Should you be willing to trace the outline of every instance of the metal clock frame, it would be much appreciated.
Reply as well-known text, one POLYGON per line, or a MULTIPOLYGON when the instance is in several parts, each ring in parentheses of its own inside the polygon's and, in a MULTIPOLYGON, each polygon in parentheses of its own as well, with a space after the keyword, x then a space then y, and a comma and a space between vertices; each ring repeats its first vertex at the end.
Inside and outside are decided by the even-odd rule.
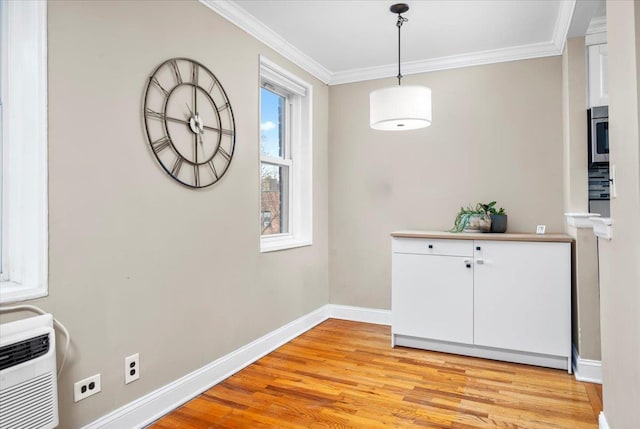
POLYGON ((147 140, 150 148, 159 164, 168 175, 182 185, 192 189, 200 189, 209 187, 218 182, 228 170, 232 160, 235 148, 235 119, 229 98, 219 80, 209 69, 199 62, 188 58, 176 57, 167 60, 158 65, 149 77, 145 90, 143 102, 143 116, 147 140), (168 102, 174 91, 182 85, 193 87, 193 110, 186 105, 192 115, 186 120, 166 116, 168 102), (190 129, 194 135, 195 157, 193 161, 183 156, 172 140, 169 130, 168 122, 182 123, 190 129), (198 114, 196 91, 202 91, 213 108, 220 128, 211 127, 203 124, 198 114), (198 162, 197 155, 198 137, 204 149, 202 135, 205 129, 211 131, 217 132, 218 136, 213 154, 203 162, 198 162), (156 112, 147 106, 151 88, 155 88, 163 94, 162 111, 156 112), (168 64, 176 81, 168 91, 158 80, 157 74, 168 64), (161 121, 164 132, 164 137, 152 140, 149 123, 152 119, 161 121), (184 162, 193 167, 194 175, 193 183, 189 183, 177 177, 184 162), (159 153, 169 147, 177 157, 171 169, 160 158, 159 153), (205 184, 200 183, 199 167, 207 164, 213 175, 214 180, 205 184), (191 66, 190 81, 184 81, 177 62, 188 62, 191 66), (208 91, 198 83, 200 69, 204 70, 211 79, 211 86, 208 91), (221 112, 228 109, 231 129, 227 130, 222 128, 221 112), (225 158, 226 162, 222 171, 218 172, 215 167, 213 160, 220 154, 225 158), (218 106, 211 94, 217 86, 225 104, 218 106), (224 134, 231 137, 231 147, 228 153, 221 145, 224 134))

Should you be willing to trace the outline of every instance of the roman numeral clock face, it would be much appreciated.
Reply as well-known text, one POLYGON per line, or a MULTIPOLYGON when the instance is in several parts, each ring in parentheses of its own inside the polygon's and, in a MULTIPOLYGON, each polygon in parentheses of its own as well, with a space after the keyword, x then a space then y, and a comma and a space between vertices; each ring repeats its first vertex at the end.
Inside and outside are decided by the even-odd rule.
POLYGON ((213 73, 196 61, 184 58, 173 58, 159 65, 149 78, 144 99, 144 123, 149 144, 156 158, 164 170, 179 183, 191 188, 204 188, 217 182, 226 172, 231 162, 235 144, 235 125, 232 109, 228 98, 222 86, 213 73))

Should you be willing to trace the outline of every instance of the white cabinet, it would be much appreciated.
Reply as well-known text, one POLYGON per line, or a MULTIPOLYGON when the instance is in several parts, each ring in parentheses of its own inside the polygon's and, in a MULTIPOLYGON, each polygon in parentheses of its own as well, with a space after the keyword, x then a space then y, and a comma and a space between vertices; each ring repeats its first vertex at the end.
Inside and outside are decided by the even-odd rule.
POLYGON ((398 251, 393 254, 392 324, 395 332, 410 336, 430 338, 445 341, 468 343, 473 341, 473 298, 472 243, 459 243, 449 240, 439 243, 435 240, 405 239, 405 242, 395 243, 395 247, 398 251), (419 252, 420 245, 425 251, 421 253, 401 253, 405 251, 419 252), (468 256, 455 256, 465 252, 468 256))
POLYGON ((476 252, 474 280, 474 344, 483 346, 560 356, 564 356, 570 351, 567 342, 570 337, 570 245, 561 243, 500 242, 475 242, 481 250, 476 252))
POLYGON ((566 369, 570 371, 571 347, 571 306, 570 295, 571 273, 571 241, 553 242, 442 239, 393 237, 392 245, 392 344, 566 369))
POLYGON ((589 92, 588 96, 589 102, 589 107, 608 105, 608 45, 605 43, 588 46, 588 86, 589 92))

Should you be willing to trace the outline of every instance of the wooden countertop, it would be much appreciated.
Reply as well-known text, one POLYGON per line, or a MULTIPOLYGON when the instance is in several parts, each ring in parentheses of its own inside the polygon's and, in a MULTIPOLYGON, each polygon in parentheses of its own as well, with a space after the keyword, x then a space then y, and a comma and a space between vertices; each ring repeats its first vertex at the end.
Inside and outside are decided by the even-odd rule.
POLYGON ((569 235, 558 233, 552 233, 541 235, 529 233, 456 233, 441 231, 396 231, 391 233, 391 237, 406 238, 420 238, 443 239, 476 240, 511 241, 524 241, 547 242, 565 242, 570 243, 574 240, 569 235))

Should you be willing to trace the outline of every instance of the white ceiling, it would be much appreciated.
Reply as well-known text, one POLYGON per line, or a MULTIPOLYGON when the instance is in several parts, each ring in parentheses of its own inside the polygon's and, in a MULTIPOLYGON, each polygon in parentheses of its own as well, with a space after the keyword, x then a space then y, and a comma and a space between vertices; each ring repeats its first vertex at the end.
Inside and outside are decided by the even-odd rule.
MULTIPOLYGON (((561 54, 567 34, 574 36, 585 34, 591 16, 604 15, 604 0, 558 0, 405 0, 411 9, 402 15, 410 20, 402 26, 402 58, 404 74, 504 61, 561 54)), ((391 13, 388 8, 396 1, 382 0, 200 0, 205 4, 327 83, 334 84, 397 75, 397 15, 391 13)))

